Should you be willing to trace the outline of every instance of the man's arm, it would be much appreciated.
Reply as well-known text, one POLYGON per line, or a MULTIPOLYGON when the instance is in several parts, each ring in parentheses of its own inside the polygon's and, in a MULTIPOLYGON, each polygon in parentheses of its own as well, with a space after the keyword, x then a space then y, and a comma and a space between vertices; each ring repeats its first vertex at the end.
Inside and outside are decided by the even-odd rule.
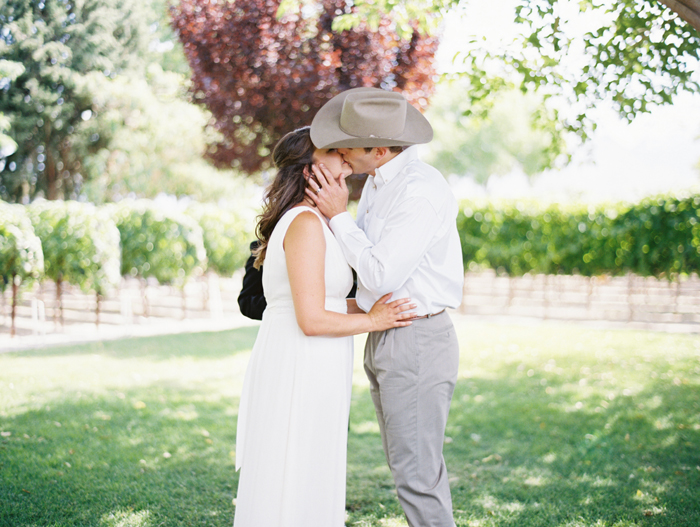
POLYGON ((382 235, 375 245, 356 223, 347 211, 348 190, 343 177, 337 183, 323 165, 311 166, 321 186, 311 181, 306 191, 324 215, 330 219, 330 226, 337 239, 350 266, 355 269, 359 278, 367 289, 378 295, 394 292, 404 284, 428 250, 441 226, 439 215, 429 200, 422 197, 411 198, 402 202, 393 210, 382 226, 382 235))
POLYGON ((412 198, 405 201, 388 216, 381 227, 381 238, 374 244, 364 231, 357 226, 351 216, 347 213, 338 215, 331 219, 330 226, 338 241, 348 262, 357 272, 358 277, 366 288, 379 295, 395 291, 401 287, 420 263, 441 228, 439 217, 428 200, 423 198, 412 198))

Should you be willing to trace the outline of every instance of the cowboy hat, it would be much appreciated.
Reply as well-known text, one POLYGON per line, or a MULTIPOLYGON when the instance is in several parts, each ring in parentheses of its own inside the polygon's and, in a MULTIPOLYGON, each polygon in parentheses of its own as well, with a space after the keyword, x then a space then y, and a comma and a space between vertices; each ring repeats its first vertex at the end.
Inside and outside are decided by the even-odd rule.
POLYGON ((327 102, 316 114, 311 125, 310 134, 313 144, 318 148, 345 148, 407 146, 430 142, 433 137, 433 130, 426 118, 399 93, 375 88, 362 87, 348 90, 337 95, 327 102))

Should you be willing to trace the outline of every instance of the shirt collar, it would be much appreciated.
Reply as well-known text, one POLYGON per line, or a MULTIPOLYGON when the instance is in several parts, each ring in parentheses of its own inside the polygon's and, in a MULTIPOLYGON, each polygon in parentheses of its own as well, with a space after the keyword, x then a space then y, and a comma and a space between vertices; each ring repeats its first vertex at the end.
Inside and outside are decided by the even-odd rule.
POLYGON ((417 154, 418 148, 414 146, 408 148, 392 159, 380 167, 375 170, 375 181, 380 180, 383 184, 387 184, 394 179, 405 166, 412 161, 417 159, 417 154))

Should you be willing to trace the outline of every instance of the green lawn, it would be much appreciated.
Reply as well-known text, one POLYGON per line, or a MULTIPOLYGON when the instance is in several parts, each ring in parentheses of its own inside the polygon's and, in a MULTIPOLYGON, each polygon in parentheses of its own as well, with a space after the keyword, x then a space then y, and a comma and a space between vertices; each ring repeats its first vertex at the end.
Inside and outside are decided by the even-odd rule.
MULTIPOLYGON (((448 426, 445 456, 452 484, 455 515, 458 526, 661 527, 700 526, 700 337, 629 331, 602 331, 562 325, 517 326, 457 321, 462 349, 461 370, 448 426)), ((238 398, 256 327, 223 332, 134 339, 0 355, 0 527, 106 526, 114 527, 231 526, 237 480, 234 468, 235 429, 238 398)), ((349 448, 347 526, 405 526, 381 447, 374 412, 361 366, 361 345, 358 341, 349 448)))

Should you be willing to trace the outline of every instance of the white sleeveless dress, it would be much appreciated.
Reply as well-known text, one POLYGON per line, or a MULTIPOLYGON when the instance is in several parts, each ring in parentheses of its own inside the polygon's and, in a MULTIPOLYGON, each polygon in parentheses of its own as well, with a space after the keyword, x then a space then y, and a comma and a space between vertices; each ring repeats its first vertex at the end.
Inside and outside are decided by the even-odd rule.
MULTIPOLYGON (((264 264, 263 284, 267 305, 246 373, 239 409, 236 445, 236 470, 240 469, 234 527, 343 527, 345 515, 347 432, 352 383, 353 353, 352 337, 333 338, 305 336, 297 324, 287 272, 283 241, 291 221, 303 211, 318 212, 308 207, 296 207, 284 214, 270 236, 264 264)), ((352 286, 351 271, 333 234, 319 215, 326 243, 325 268, 326 310, 346 313, 346 297, 352 286)))

